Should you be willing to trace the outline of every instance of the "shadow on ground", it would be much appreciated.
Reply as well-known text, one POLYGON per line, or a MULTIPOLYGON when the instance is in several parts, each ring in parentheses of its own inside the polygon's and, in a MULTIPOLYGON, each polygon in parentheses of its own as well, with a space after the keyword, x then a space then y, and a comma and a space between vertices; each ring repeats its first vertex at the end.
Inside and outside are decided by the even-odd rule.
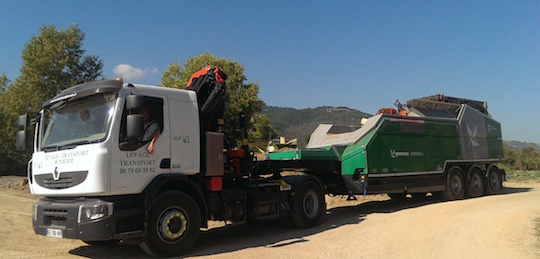
MULTIPOLYGON (((355 205, 338 207, 327 210, 327 214, 323 222, 318 226, 307 229, 300 229, 289 226, 277 220, 263 221, 246 224, 231 225, 226 227, 215 228, 202 232, 196 244, 191 251, 187 253, 184 257, 197 256, 209 256, 256 247, 281 247, 301 242, 310 242, 305 237, 343 226, 361 223, 367 215, 374 213, 392 213, 398 211, 437 203, 446 202, 439 197, 429 196, 421 198, 410 198, 400 201, 393 201, 388 199, 379 201, 368 201, 355 205)), ((136 245, 120 245, 110 246, 82 246, 70 251, 71 254, 91 258, 150 258, 136 245)), ((529 188, 504 188, 499 195, 509 195, 529 191, 529 188)))

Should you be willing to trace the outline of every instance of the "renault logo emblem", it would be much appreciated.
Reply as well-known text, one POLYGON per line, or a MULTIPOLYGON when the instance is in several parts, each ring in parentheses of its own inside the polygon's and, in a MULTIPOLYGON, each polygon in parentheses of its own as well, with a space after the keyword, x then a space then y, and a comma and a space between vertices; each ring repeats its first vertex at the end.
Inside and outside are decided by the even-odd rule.
POLYGON ((53 173, 53 178, 56 182, 57 181, 60 179, 60 173, 57 169, 57 167, 55 167, 55 169, 53 173))

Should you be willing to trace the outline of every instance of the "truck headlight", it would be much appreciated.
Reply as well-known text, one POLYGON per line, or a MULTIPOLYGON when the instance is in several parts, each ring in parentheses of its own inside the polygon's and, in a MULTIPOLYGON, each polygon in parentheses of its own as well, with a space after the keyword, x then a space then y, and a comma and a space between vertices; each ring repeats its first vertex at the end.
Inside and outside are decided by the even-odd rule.
POLYGON ((88 204, 80 205, 79 208, 78 219, 78 223, 88 222, 88 221, 100 219, 112 215, 113 211, 113 203, 105 202, 96 202, 92 204, 88 204))

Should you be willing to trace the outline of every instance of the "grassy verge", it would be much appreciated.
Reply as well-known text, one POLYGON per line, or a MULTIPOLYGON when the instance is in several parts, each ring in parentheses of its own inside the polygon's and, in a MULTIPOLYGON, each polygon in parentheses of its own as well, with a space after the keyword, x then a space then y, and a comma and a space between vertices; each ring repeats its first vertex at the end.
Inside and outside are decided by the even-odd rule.
POLYGON ((535 180, 540 181, 540 171, 526 171, 510 170, 506 170, 507 179, 509 180, 520 181, 524 181, 535 180))

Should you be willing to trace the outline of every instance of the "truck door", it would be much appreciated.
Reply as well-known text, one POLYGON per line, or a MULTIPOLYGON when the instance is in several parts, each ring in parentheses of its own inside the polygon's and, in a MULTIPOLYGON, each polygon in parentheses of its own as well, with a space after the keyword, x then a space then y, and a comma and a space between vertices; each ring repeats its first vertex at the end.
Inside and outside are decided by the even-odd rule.
POLYGON ((171 156, 170 143, 170 132, 168 104, 167 97, 147 94, 144 95, 138 94, 144 97, 143 107, 136 111, 128 111, 124 103, 121 113, 119 132, 117 135, 117 140, 113 140, 111 160, 111 195, 140 193, 157 175, 170 173, 170 160, 171 156), (136 140, 128 140, 126 136, 126 116, 131 113, 140 113, 145 120, 145 131, 148 131, 143 138, 136 140), (158 132, 158 136, 154 142, 154 149, 152 155, 148 150, 152 137, 154 131, 158 132))

